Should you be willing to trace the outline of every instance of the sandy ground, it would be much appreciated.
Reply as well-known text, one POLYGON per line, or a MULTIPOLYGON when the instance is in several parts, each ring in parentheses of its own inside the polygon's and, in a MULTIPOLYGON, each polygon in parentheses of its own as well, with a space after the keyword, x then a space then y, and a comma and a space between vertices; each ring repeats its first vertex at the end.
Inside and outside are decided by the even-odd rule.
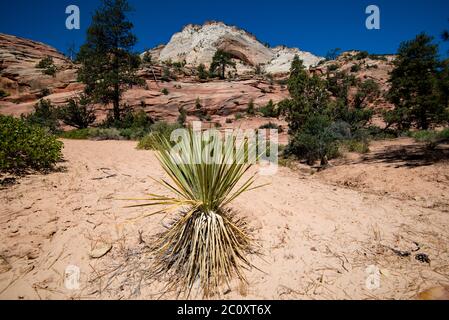
MULTIPOLYGON (((245 194, 231 206, 247 219, 262 247, 263 257, 252 256, 252 261, 260 270, 248 270, 248 286, 235 284, 224 294, 224 299, 410 299, 423 290, 440 285, 449 285, 449 220, 448 203, 449 167, 447 163, 398 167, 386 161, 372 161, 347 158, 333 168, 309 177, 284 167, 274 176, 258 178, 259 183, 270 182, 269 186, 245 194), (428 255, 430 263, 417 262, 415 255, 421 253, 428 255), (368 289, 366 282, 374 276, 380 281, 368 289), (409 251, 411 256, 401 257, 394 250, 409 251), (349 167, 349 161, 354 161, 354 170, 349 167)), ((163 283, 144 277, 150 259, 145 252, 145 242, 155 233, 162 230, 168 216, 141 217, 152 209, 124 209, 127 203, 117 198, 140 197, 148 192, 164 192, 150 177, 161 178, 163 174, 152 152, 135 150, 135 142, 100 141, 64 141, 65 162, 61 164, 58 172, 21 178, 18 183, 0 190, 0 299, 160 299, 163 283), (81 271, 80 290, 68 290, 64 284, 64 273, 68 265, 77 265, 81 271), (112 245, 112 250, 97 260, 88 256, 105 247, 104 243, 112 245)), ((388 146, 375 146, 369 155, 374 156, 388 146)), ((173 294, 169 293, 161 298, 174 298, 173 294)))

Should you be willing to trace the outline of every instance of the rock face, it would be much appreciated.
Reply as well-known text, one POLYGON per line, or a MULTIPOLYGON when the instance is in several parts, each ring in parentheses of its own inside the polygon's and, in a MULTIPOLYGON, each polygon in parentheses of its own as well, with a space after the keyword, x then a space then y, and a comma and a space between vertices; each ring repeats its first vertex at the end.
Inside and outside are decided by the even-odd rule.
POLYGON ((255 67, 259 65, 267 72, 275 74, 278 73, 288 73, 293 56, 297 53, 307 67, 316 65, 322 58, 317 57, 312 54, 307 52, 303 52, 298 49, 290 49, 281 47, 273 48, 268 48, 258 41, 254 36, 243 30, 225 24, 220 22, 210 22, 202 26, 194 25, 188 25, 180 32, 173 35, 169 43, 161 49, 161 47, 155 48, 152 52, 153 57, 160 61, 185 62, 190 66, 197 66, 202 63, 209 66, 216 51, 220 49, 229 53, 239 62, 237 72, 246 71, 244 66, 255 67))
MULTIPOLYGON (((200 101, 203 111, 212 121, 224 124, 226 119, 234 119, 235 114, 245 112, 250 101, 254 102, 256 108, 263 106, 271 100, 276 103, 290 96, 285 84, 293 57, 299 55, 311 72, 324 76, 330 69, 349 73, 360 79, 372 79, 379 83, 383 91, 387 90, 389 73, 392 69, 393 56, 365 57, 359 60, 357 52, 348 52, 341 55, 337 60, 324 62, 313 54, 285 47, 268 48, 263 45, 253 36, 242 30, 219 23, 210 23, 203 26, 188 25, 182 32, 175 34, 169 44, 152 49, 153 66, 143 66, 138 73, 147 84, 140 87, 135 86, 123 94, 122 103, 137 109, 142 109, 157 120, 175 121, 179 114, 179 108, 185 108, 190 120, 196 119, 198 112, 195 102, 200 101), (200 80, 197 75, 196 66, 200 63, 209 64, 218 47, 231 53, 237 62, 237 71, 227 80, 210 79, 200 80), (177 66, 161 62, 170 60, 174 62, 186 60, 186 65, 177 66), (255 66, 260 66, 265 73, 256 74, 255 66), (354 65, 359 65, 356 71, 351 70, 354 65)), ((41 43, 8 35, 0 34, 0 89, 9 95, 0 99, 0 113, 18 116, 33 110, 33 106, 42 98, 50 100, 56 106, 66 104, 67 100, 79 94, 84 86, 76 81, 78 66, 51 47, 41 43), (58 70, 55 76, 46 75, 35 66, 39 61, 48 56, 52 57, 58 70)), ((96 105, 97 119, 102 120, 112 107, 107 105, 96 105)), ((381 99, 374 104, 372 108, 389 108, 388 104, 381 99)))
POLYGON ((68 87, 76 82, 76 70, 73 64, 63 55, 53 48, 45 44, 5 34, 0 34, 0 89, 9 94, 7 101, 16 102, 23 102, 35 100, 43 88, 55 93, 65 91, 71 91, 74 87, 68 87), (45 57, 51 57, 58 70, 55 76, 45 75, 41 69, 36 68, 36 64, 45 57))

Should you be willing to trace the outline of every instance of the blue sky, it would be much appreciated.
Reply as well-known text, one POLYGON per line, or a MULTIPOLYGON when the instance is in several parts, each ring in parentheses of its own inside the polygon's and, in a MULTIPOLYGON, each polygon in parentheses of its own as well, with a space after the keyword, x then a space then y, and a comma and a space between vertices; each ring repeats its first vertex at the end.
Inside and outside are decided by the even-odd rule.
MULTIPOLYGON (((137 0, 129 0, 135 10, 130 16, 135 26, 134 30, 139 40, 135 50, 139 52, 158 44, 168 42, 172 34, 181 30, 184 25, 190 23, 201 24, 208 20, 216 20, 241 27, 256 35, 259 40, 274 45, 284 45, 300 48, 322 56, 329 50, 334 48, 367 50, 371 53, 395 53, 401 41, 411 39, 417 34, 423 31, 436 37, 436 41, 440 43, 440 34, 445 29, 449 29, 449 0, 341 0, 337 1, 323 0, 319 1, 283 0, 173 0, 169 1, 137 0), (371 4, 379 5, 381 12, 381 30, 370 30, 365 29, 365 8, 371 4)), ((43 42, 52 45, 64 53, 73 42, 77 47, 83 43, 86 31, 92 14, 100 2, 99 0, 14 0, 4 4, 0 14, 0 32, 11 34, 43 42), (81 13, 81 29, 68 31, 65 27, 65 7, 71 4, 79 5, 81 13)), ((445 43, 441 45, 441 55, 447 55, 449 44, 445 43)))

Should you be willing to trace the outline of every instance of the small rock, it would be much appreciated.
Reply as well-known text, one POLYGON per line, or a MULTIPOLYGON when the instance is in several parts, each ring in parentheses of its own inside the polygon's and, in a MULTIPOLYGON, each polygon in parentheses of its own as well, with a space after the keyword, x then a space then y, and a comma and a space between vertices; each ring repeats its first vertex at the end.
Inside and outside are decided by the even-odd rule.
POLYGON ((417 297, 418 300, 449 300, 449 288, 445 287, 436 287, 429 289, 418 294, 417 297))
POLYGON ((3 273, 5 273, 11 270, 12 268, 12 267, 9 263, 4 257, 0 256, 0 274, 3 273))
POLYGON ((417 254, 415 257, 416 260, 421 262, 424 263, 430 264, 431 261, 428 255, 423 253, 419 253, 421 254, 417 254))
POLYGON ((112 248, 112 244, 108 243, 100 242, 95 245, 95 246, 91 251, 89 254, 89 256, 93 259, 98 259, 106 255, 112 248))

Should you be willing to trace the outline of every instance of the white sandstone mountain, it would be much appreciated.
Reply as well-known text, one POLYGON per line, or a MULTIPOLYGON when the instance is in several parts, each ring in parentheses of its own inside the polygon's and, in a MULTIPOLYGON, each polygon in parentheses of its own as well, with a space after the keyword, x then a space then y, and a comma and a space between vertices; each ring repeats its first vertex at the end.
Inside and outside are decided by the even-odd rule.
POLYGON ((306 67, 314 66, 323 59, 308 52, 303 52, 296 48, 288 48, 284 47, 268 48, 256 39, 256 37, 245 31, 233 26, 229 26, 221 22, 207 22, 203 26, 195 25, 186 25, 181 32, 174 34, 168 44, 151 50, 152 57, 159 61, 185 62, 189 66, 197 66, 202 63, 209 66, 216 51, 221 49, 232 54, 237 61, 237 70, 240 72, 248 70, 260 65, 263 70, 269 73, 275 74, 280 73, 288 73, 293 56, 297 55, 303 60, 306 67))

